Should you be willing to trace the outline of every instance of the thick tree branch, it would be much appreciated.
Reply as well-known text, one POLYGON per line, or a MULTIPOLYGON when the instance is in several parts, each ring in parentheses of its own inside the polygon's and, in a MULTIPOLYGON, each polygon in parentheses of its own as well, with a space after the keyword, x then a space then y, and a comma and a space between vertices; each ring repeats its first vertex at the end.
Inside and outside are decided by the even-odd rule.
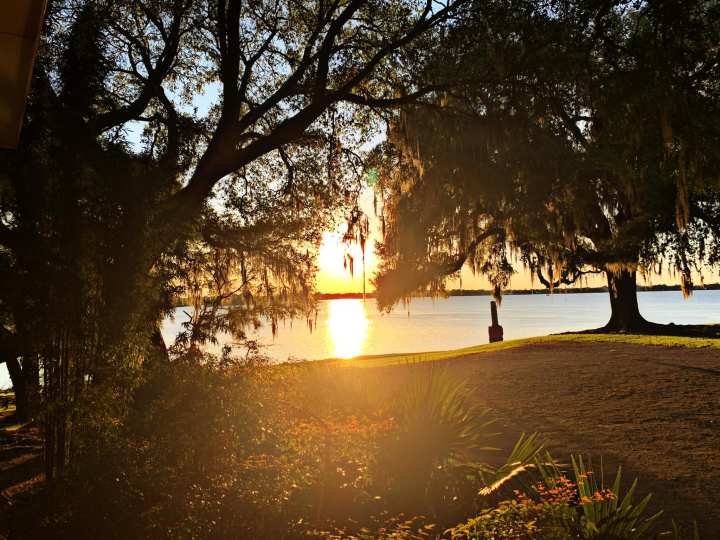
POLYGON ((238 85, 240 57, 240 39, 239 35, 242 0, 230 0, 226 11, 223 1, 219 7, 223 14, 218 20, 219 33, 222 37, 223 45, 221 49, 220 75, 223 86, 223 118, 220 122, 231 122, 237 119, 240 106, 239 98, 238 85))
POLYGON ((407 296, 438 280, 458 272, 477 248, 480 243, 493 236, 504 238, 505 232, 503 228, 492 225, 476 236, 461 253, 443 262, 434 262, 423 264, 410 268, 402 263, 395 268, 384 273, 377 278, 375 283, 378 293, 378 300, 382 309, 390 307, 399 299, 407 296))
POLYGON ((365 96, 352 93, 343 93, 337 92, 333 93, 333 98, 342 101, 371 107, 384 108, 389 108, 400 107, 404 105, 413 104, 417 103, 419 99, 433 92, 441 91, 450 85, 434 85, 416 91, 406 95, 394 98, 381 98, 370 96, 365 96))
POLYGON ((324 93, 328 78, 330 59, 332 55, 333 47, 336 38, 343 27, 364 3, 364 0, 352 0, 342 12, 338 18, 333 21, 321 45, 318 55, 318 63, 317 72, 315 78, 315 94, 318 96, 324 93))
POLYGON ((446 276, 451 275, 460 270, 468 259, 476 250, 480 243, 493 236, 504 236, 505 232, 503 228, 495 226, 486 229, 474 238, 472 242, 465 248, 464 252, 458 255, 453 261, 449 262, 443 267, 440 268, 441 275, 446 276))
POLYGON ((164 153, 160 161, 161 167, 165 169, 173 168, 178 165, 180 158, 180 148, 181 144, 179 132, 179 121, 178 114, 172 102, 167 96, 161 86, 158 90, 158 97, 166 112, 167 117, 164 121, 167 129, 167 145, 164 153))
POLYGON ((425 7, 417 22, 402 37, 390 42, 384 46, 352 77, 340 87, 339 92, 343 94, 350 92, 370 75, 381 61, 392 53, 411 42, 423 33, 439 22, 443 20, 468 0, 457 0, 428 17, 431 12, 432 4, 432 0, 427 0, 425 7))
MULTIPOLYGON (((233 127, 233 132, 238 135, 247 129, 284 99, 296 93, 297 86, 305 75, 317 56, 312 51, 321 31, 323 23, 320 23, 308 40, 302 60, 295 70, 274 93, 258 106, 252 109, 233 127)), ((344 9, 338 18, 350 17, 360 7, 354 4, 359 3, 361 6, 363 0, 355 0, 344 9)), ((331 43, 343 26, 336 29, 332 26, 325 37, 324 42, 331 38, 331 43)), ((323 98, 318 96, 319 100, 330 104, 323 98)))
POLYGON ((554 99, 552 103, 553 108, 562 120, 564 124, 578 144, 579 144, 584 148, 588 148, 588 142, 582 133, 576 122, 570 116, 566 111, 563 105, 558 100, 554 99))
POLYGON ((20 353, 20 349, 17 335, 4 327, 5 326, 0 325, 0 364, 10 358, 16 358, 20 353))
POLYGON ((174 8, 173 19, 157 63, 153 66, 148 49, 138 38, 117 25, 116 30, 129 41, 129 48, 128 55, 132 60, 132 44, 136 48, 148 73, 147 79, 141 77, 142 87, 136 99, 125 106, 99 115, 94 119, 93 126, 96 131, 100 133, 121 125, 138 117, 144 112, 152 99, 160 97, 162 83, 172 69, 177 57, 182 31, 182 22, 187 6, 181 2, 176 2, 174 8))
POLYGON ((597 274, 603 272, 600 270, 590 270, 582 271, 578 269, 565 269, 559 279, 553 282, 545 277, 539 265, 536 269, 536 276, 542 285, 549 289, 553 289, 562 285, 572 285, 583 276, 589 274, 597 274))
POLYGON ((295 175, 295 168, 292 162, 282 146, 278 148, 278 152, 287 170, 287 183, 283 190, 286 194, 291 192, 293 187, 295 175))
POLYGON ((432 3, 428 0, 423 12, 415 23, 399 37, 382 46, 365 65, 355 72, 334 92, 326 93, 324 83, 321 92, 315 92, 309 103, 296 113, 282 121, 266 134, 243 146, 238 146, 243 134, 286 98, 297 94, 302 80, 317 59, 317 68, 314 83, 326 81, 332 54, 332 46, 345 25, 360 8, 365 0, 352 0, 332 21, 317 53, 313 52, 315 43, 319 37, 328 17, 332 17, 334 10, 330 10, 327 17, 318 16, 318 26, 307 41, 302 59, 296 68, 271 95, 232 125, 222 120, 216 131, 188 184, 169 201, 162 220, 167 223, 178 223, 201 206, 219 180, 266 154, 300 138, 308 127, 332 104, 342 100, 343 95, 353 99, 353 89, 370 76, 375 68, 383 59, 411 41, 438 22, 444 19, 455 9, 467 0, 459 0, 433 14, 431 9, 432 3))
POLYGON ((247 59, 244 64, 243 73, 238 92, 238 98, 241 103, 247 100, 247 91, 253 72, 254 67, 257 62, 266 52, 270 46, 278 31, 276 26, 268 35, 256 52, 247 59))

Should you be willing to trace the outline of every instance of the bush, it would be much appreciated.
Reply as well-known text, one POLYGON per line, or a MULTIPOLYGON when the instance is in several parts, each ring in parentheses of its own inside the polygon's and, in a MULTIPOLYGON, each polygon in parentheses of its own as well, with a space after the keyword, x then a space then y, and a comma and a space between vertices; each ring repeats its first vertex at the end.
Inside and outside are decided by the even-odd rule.
MULTIPOLYGON (((582 457, 572 457, 572 481, 553 467, 551 475, 541 469, 543 479, 533 485, 529 492, 515 491, 515 497, 483 512, 468 521, 448 530, 447 533, 452 540, 561 540, 584 539, 609 540, 649 540, 668 536, 680 539, 679 529, 657 533, 656 526, 662 511, 650 516, 645 516, 645 511, 650 499, 650 494, 635 503, 634 495, 637 484, 636 479, 625 494, 621 493, 621 469, 617 471, 613 484, 608 487, 604 486, 590 468, 586 467, 582 457)), ((696 530, 693 537, 698 540, 699 536, 696 530)))

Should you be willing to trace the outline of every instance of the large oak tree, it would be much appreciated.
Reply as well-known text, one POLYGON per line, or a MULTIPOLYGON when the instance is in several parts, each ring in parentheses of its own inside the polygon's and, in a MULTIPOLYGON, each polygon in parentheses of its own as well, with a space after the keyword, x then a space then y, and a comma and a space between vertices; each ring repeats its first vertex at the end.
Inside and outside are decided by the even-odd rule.
POLYGON ((551 288, 572 283, 588 273, 604 273, 607 277, 612 314, 606 330, 663 331, 640 316, 636 294, 636 273, 662 273, 662 265, 680 274, 685 294, 691 290, 693 272, 718 263, 720 152, 720 66, 717 52, 720 45, 720 11, 716 2, 545 2, 479 3, 464 25, 444 38, 445 49, 453 50, 428 69, 440 79, 461 70, 474 81, 443 94, 433 106, 408 107, 395 128, 383 186, 387 232, 381 251, 384 262, 377 280, 382 304, 387 306, 418 288, 437 287, 467 263, 488 277, 498 292, 508 284, 516 262, 524 264, 543 285, 551 288))
POLYGON ((0 272, 0 360, 8 364, 22 414, 31 415, 30 406, 42 396, 49 478, 61 470, 70 454, 72 423, 83 423, 88 440, 113 424, 101 419, 121 416, 137 378, 138 367, 166 354, 157 328, 181 280, 209 272, 219 295, 235 295, 245 308, 239 324, 266 314, 273 320, 288 310, 279 305, 292 296, 307 294, 312 284, 312 250, 337 209, 351 201, 355 179, 362 174, 362 147, 374 128, 370 110, 415 101, 434 89, 409 75, 428 53, 422 43, 460 13, 465 1, 345 0, 144 0, 94 1, 50 1, 20 148, 0 155, 0 272))

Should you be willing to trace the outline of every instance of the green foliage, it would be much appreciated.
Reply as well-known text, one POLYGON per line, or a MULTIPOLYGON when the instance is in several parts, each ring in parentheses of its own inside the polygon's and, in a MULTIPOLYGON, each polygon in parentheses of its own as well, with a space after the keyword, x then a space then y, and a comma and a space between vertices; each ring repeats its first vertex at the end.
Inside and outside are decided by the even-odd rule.
POLYGON ((651 537, 650 532, 662 512, 653 515, 649 517, 642 517, 651 498, 649 494, 638 502, 634 502, 633 498, 637 483, 637 478, 623 496, 621 492, 621 469, 618 468, 612 487, 606 488, 598 482, 597 476, 585 464, 581 456, 571 458, 578 493, 579 503, 590 537, 613 539, 639 540, 651 537), (602 496, 604 493, 611 493, 611 496, 602 496))
POLYGON ((293 514, 288 512, 287 501, 292 491, 304 483, 302 474, 305 461, 289 449, 282 432, 290 427, 280 415, 271 389, 284 380, 258 366, 241 365, 216 368, 189 362, 180 362, 172 367, 161 367, 139 395, 131 414, 117 438, 82 454, 82 468, 75 469, 58 494, 56 512, 33 533, 42 538, 51 530, 57 537, 82 538, 98 533, 107 538, 194 538, 205 536, 230 538, 240 536, 270 537, 288 527, 293 514))
POLYGON ((464 2, 452 2, 440 9, 423 9, 424 2, 395 0, 326 3, 313 1, 252 3, 238 1, 172 0, 92 1, 58 0, 49 4, 19 148, 0 151, 0 356, 21 361, 13 382, 25 415, 37 417, 44 424, 48 480, 60 477, 71 459, 90 451, 97 441, 121 437, 133 393, 149 375, 150 364, 169 360, 157 326, 179 295, 194 299, 195 309, 173 355, 194 354, 219 331, 231 331, 243 343, 247 327, 311 312, 315 254, 323 231, 334 226, 337 212, 352 206, 363 175, 363 148, 378 131, 377 120, 365 107, 399 94, 422 55, 415 41, 443 26, 464 2))
MULTIPOLYGON (((396 389, 386 389, 363 370, 359 374, 337 368, 306 364, 269 366, 261 362, 226 364, 199 363, 190 355, 168 365, 160 365, 136 395, 130 415, 114 437, 101 439, 93 448, 83 448, 82 465, 58 485, 51 506, 36 509, 43 516, 20 532, 23 538, 44 537, 51 531, 55 538, 83 538, 95 533, 107 538, 285 537, 428 538, 464 517, 480 498, 477 492, 484 473, 489 479, 496 470, 483 462, 489 425, 487 414, 473 405, 466 389, 442 374, 420 374, 418 380, 396 389)), ((517 465, 517 453, 510 459, 517 465)))
POLYGON ((377 372, 310 363, 271 366, 258 357, 238 362, 201 362, 189 354, 170 364, 159 365, 135 395, 130 414, 113 438, 101 439, 94 448, 83 447, 82 468, 73 469, 48 497, 27 510, 38 517, 15 532, 21 538, 146 538, 227 538, 426 539, 436 538, 539 539, 592 538, 612 540, 652 538, 651 526, 658 517, 644 517, 646 499, 634 502, 634 486, 623 494, 620 490, 620 474, 609 488, 600 483, 581 459, 574 459, 570 482, 544 450, 537 435, 523 436, 506 456, 490 449, 492 426, 488 412, 478 406, 469 388, 438 369, 409 370, 399 381, 377 372))
POLYGON ((477 517, 448 531, 450 536, 454 540, 540 540, 570 540, 578 537, 568 530, 567 524, 575 517, 575 511, 568 506, 548 503, 537 505, 527 505, 514 500, 502 502, 498 507, 486 511, 477 517))
MULTIPOLYGON (((545 540, 594 539, 601 540, 652 540, 658 538, 657 525, 661 512, 646 517, 645 512, 651 496, 647 495, 639 501, 634 501, 636 479, 623 495, 621 488, 621 472, 619 468, 611 486, 605 487, 597 474, 587 466, 581 456, 572 456, 572 481, 564 476, 556 466, 541 469, 541 480, 525 492, 516 490, 514 499, 503 501, 498 506, 486 510, 476 517, 447 531, 453 540, 498 540, 502 539, 545 540)), ((672 533, 674 537, 681 538, 676 527, 672 533)))
POLYGON ((697 522, 693 522, 692 530, 689 536, 683 534, 681 530, 678 526, 674 520, 672 523, 672 530, 671 534, 664 535, 676 540, 682 540, 684 537, 688 540, 700 540, 700 534, 697 522))
POLYGON ((427 373, 395 396, 391 408, 397 426, 381 444, 378 456, 378 478, 386 481, 389 494, 398 508, 424 507, 425 512, 439 512, 444 510, 436 504, 451 505, 460 498, 469 498, 478 480, 477 474, 482 471, 483 456, 494 449, 489 446, 493 434, 489 411, 481 408, 473 402, 469 391, 463 383, 451 378, 443 372, 430 368, 427 373))
POLYGON ((463 383, 450 377, 442 371, 430 368, 428 375, 419 380, 397 397, 395 417, 399 425, 396 442, 398 458, 407 461, 409 457, 419 461, 415 464, 424 469, 419 476, 427 476, 431 469, 444 466, 452 466, 469 462, 480 452, 488 450, 487 442, 493 433, 489 429, 493 422, 487 419, 489 410, 482 409, 471 401, 469 391, 463 383))
MULTIPOLYGON (((378 191, 383 201, 384 240, 379 249, 382 261, 376 282, 380 304, 386 308, 420 290, 442 293, 447 276, 455 276, 464 264, 488 278, 499 295, 520 262, 548 289, 580 280, 588 273, 607 273, 611 289, 623 289, 623 279, 633 286, 614 292, 613 297, 634 297, 635 271, 652 276, 669 263, 681 278, 686 295, 692 287, 691 269, 718 262, 718 116, 720 112, 720 90, 714 52, 718 45, 720 18, 715 2, 665 2, 651 8, 632 1, 602 3, 578 0, 570 2, 475 2, 463 22, 442 36, 436 59, 422 75, 450 85, 453 91, 438 94, 432 107, 409 105, 393 125, 389 144, 378 149, 381 174, 378 191)), ((642 323, 636 304, 613 305, 612 329, 630 330, 642 323)))

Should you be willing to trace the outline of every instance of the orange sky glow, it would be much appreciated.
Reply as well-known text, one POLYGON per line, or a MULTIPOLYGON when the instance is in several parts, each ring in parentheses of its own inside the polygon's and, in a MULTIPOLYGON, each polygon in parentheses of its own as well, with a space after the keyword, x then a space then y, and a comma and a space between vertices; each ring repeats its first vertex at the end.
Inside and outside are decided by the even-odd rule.
MULTIPOLYGON (((336 231, 326 231, 323 235, 323 240, 318 253, 318 270, 316 288, 319 293, 363 293, 362 251, 358 245, 347 246, 342 241, 342 227, 336 231), (343 264, 345 253, 349 253, 355 261, 353 275, 343 264)), ((368 188, 360 197, 360 206, 369 217, 371 234, 366 245, 365 262, 366 287, 368 293, 373 290, 371 279, 377 269, 378 260, 375 251, 375 240, 380 237, 379 221, 373 212, 372 193, 368 188)), ((463 267, 460 280, 450 281, 447 287, 451 289, 491 289, 490 284, 484 277, 473 275, 469 268, 463 267)), ((512 278, 509 289, 544 289, 537 281, 533 282, 530 273, 519 264, 515 267, 518 271, 512 278)), ((638 285, 679 284, 679 276, 674 275, 666 269, 661 276, 651 276, 650 281, 644 281, 642 277, 638 278, 638 285)), ((607 284, 603 274, 588 276, 574 285, 577 287, 601 287, 607 284)), ((704 271, 704 280, 707 284, 720 281, 720 275, 716 272, 704 271)), ((694 281, 698 287, 701 283, 700 275, 694 275, 694 281)))

